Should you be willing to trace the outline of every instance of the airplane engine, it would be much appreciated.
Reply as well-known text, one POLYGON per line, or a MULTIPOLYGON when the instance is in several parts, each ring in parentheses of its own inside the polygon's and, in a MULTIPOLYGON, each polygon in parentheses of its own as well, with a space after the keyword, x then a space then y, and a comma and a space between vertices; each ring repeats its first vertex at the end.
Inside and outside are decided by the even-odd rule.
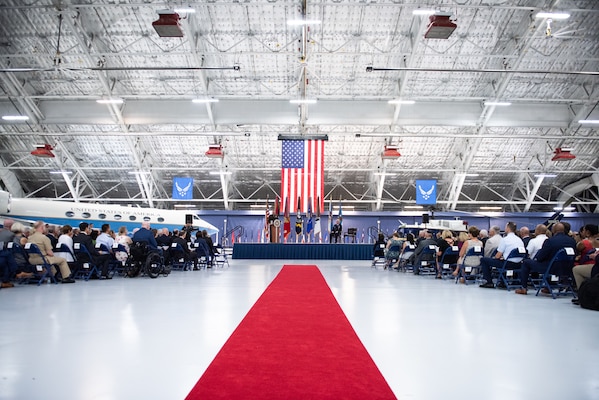
POLYGON ((0 214, 5 214, 9 212, 10 210, 10 193, 4 191, 0 191, 0 214))

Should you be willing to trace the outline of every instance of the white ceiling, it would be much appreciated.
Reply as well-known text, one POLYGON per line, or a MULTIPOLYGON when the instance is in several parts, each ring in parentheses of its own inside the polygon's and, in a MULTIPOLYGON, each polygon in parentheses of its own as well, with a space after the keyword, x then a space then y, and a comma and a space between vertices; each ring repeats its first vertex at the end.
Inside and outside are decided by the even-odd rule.
POLYGON ((195 177, 194 205, 202 209, 245 209, 273 198, 280 188, 281 146, 278 135, 328 135, 325 151, 325 193, 359 210, 399 210, 415 201, 414 179, 439 179, 438 209, 478 211, 480 206, 499 205, 506 211, 548 211, 570 200, 579 211, 598 211, 599 126, 578 123, 583 119, 599 119, 599 1, 577 0, 305 1, 97 1, 5 0, 0 8, 0 115, 29 115, 29 122, 0 122, 0 186, 18 196, 74 198, 81 201, 137 201, 161 207, 174 207, 170 197, 173 176, 195 177), (190 6, 197 11, 182 18, 183 38, 160 38, 152 26, 159 10, 190 6), (418 7, 450 12, 458 27, 448 39, 424 39, 429 17, 412 15, 418 7), (547 31, 547 20, 533 17, 538 11, 568 11, 570 19, 551 21, 551 35, 547 31), (41 142, 53 145, 56 158, 37 158, 29 154, 41 142), (555 147, 571 147, 576 160, 551 162, 555 147), (402 157, 392 161, 380 158, 385 144, 397 146, 402 157), (223 144, 224 159, 207 158, 204 154, 213 143, 223 144), (322 21, 304 28, 286 24, 288 19, 302 18, 322 21), (108 97, 123 98, 122 105, 100 105, 95 100, 108 97), (288 100, 302 98, 318 99, 316 104, 295 106, 288 100), (219 103, 195 104, 192 98, 219 98, 219 103), (400 98, 416 101, 411 105, 392 105, 387 101, 400 98), (507 107, 484 105, 491 100, 510 101, 507 107), (209 171, 228 170, 230 175, 209 175, 209 171), (534 176, 542 173, 558 175, 554 178, 534 176), (70 174, 49 174, 56 170, 67 170, 70 174))

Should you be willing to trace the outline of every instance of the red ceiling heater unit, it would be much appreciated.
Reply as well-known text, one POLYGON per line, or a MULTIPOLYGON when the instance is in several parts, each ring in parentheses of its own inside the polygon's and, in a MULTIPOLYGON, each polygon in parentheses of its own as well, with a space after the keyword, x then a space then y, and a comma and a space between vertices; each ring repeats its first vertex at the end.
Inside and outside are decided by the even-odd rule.
POLYGON ((223 158, 224 154, 222 149, 222 145, 216 144, 214 145, 209 145, 209 148, 205 154, 207 157, 212 158, 223 158))
POLYGON ((179 23, 180 17, 176 12, 172 11, 158 11, 159 19, 153 22, 152 25, 160 37, 184 37, 183 32, 179 23))
POLYGON ((561 148, 556 148, 554 151, 554 157, 553 155, 552 161, 567 161, 575 159, 576 157, 575 155, 571 153, 571 149, 561 148))
POLYGON ((425 38, 430 39, 448 39, 449 37, 458 26, 450 20, 450 14, 444 13, 438 13, 429 17, 430 22, 424 35, 425 38))
POLYGON ((401 155, 395 146, 385 146, 385 148, 382 154, 382 158, 385 159, 396 159, 400 157, 401 155))
POLYGON ((44 144, 42 145, 36 145, 36 149, 32 151, 31 152, 30 154, 37 157, 46 158, 53 158, 56 156, 52 153, 53 147, 49 144, 44 144))

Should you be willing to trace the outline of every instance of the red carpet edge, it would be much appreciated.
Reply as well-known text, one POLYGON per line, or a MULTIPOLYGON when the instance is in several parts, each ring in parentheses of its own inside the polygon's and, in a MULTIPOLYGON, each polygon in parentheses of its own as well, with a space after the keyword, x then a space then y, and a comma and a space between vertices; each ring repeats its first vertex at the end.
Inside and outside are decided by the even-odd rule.
POLYGON ((369 399, 396 399, 389 386, 359 339, 336 300, 318 268, 313 266, 285 266, 252 307, 188 395, 186 400, 207 399, 369 399))

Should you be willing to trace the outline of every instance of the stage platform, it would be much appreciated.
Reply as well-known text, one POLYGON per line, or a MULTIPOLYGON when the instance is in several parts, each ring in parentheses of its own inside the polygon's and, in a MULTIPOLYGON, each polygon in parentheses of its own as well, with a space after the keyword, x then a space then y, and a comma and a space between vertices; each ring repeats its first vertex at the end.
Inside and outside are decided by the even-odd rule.
POLYGON ((328 259, 351 260, 372 260, 373 244, 355 244, 351 243, 343 244, 302 244, 290 243, 286 244, 276 243, 235 243, 233 247, 233 251, 232 255, 233 259, 328 259))

